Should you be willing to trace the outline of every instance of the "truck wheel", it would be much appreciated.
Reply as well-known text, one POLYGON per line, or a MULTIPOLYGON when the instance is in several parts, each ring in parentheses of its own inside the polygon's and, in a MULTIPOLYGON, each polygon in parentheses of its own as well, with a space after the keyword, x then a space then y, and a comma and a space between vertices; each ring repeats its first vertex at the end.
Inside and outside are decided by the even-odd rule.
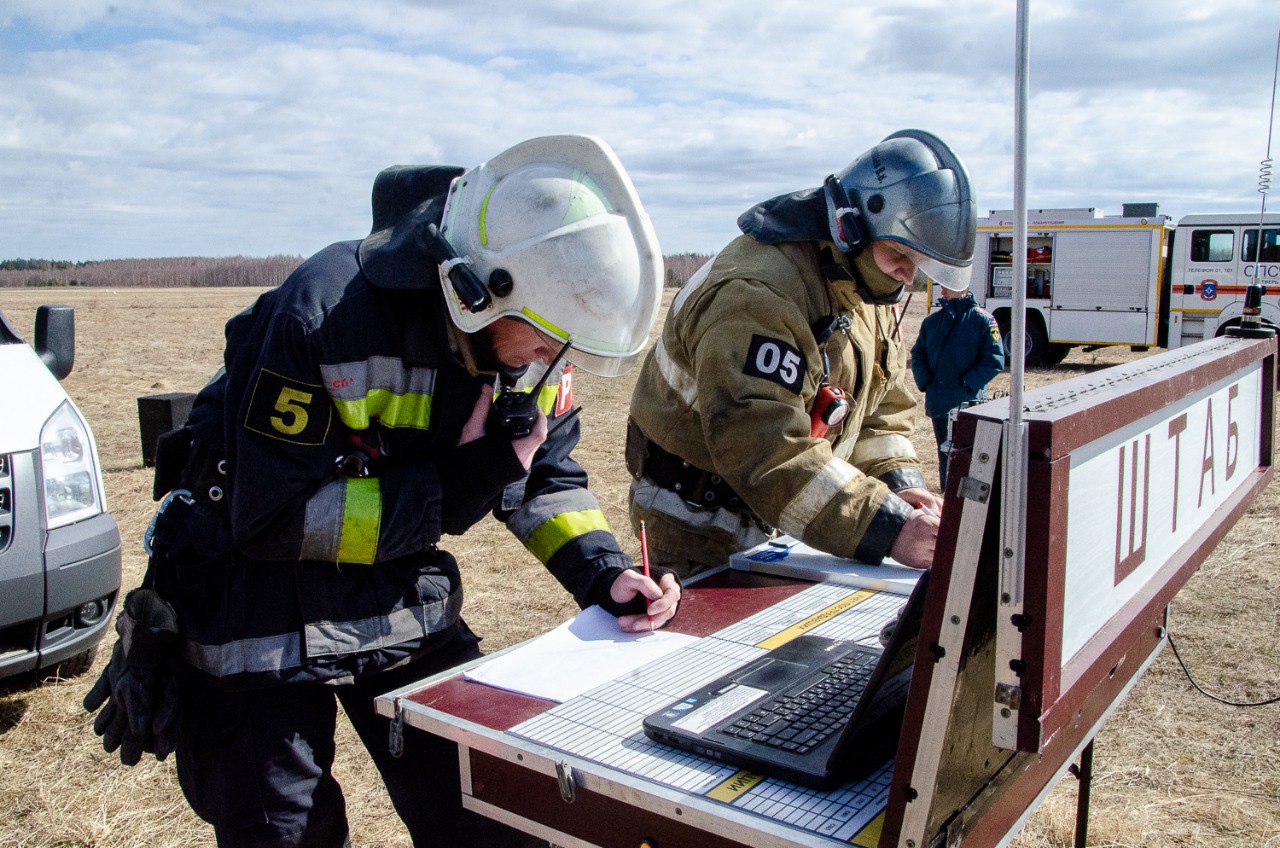
POLYGON ((1057 363, 1049 361, 1049 343, 1047 333, 1042 325, 1036 320, 1028 319, 1026 329, 1027 343, 1026 362, 1028 366, 1042 367, 1046 366, 1050 367, 1057 363))
POLYGON ((1040 362, 1045 366, 1052 367, 1059 365, 1065 359, 1072 349, 1073 345, 1049 342, 1040 362))
MULTIPOLYGON (((1046 331, 1038 320, 1028 319, 1025 328, 1024 361, 1027 368, 1043 364, 1054 365, 1062 360, 1050 361, 1045 358, 1049 353, 1050 346, 1046 331)), ((1006 357, 1006 370, 1011 366, 1011 322, 1006 314, 998 322, 1006 357)))
POLYGON ((97 650, 96 645, 95 647, 70 657, 56 664, 45 672, 45 677, 49 679, 57 678, 68 679, 80 676, 89 670, 96 656, 97 650))

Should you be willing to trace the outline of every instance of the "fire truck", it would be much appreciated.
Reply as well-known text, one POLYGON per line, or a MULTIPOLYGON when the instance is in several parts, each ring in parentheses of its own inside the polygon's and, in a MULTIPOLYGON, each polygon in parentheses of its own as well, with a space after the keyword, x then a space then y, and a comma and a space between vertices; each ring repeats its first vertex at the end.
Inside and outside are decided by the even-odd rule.
MULTIPOLYGON (((1073 347, 1095 349, 1109 345, 1126 345, 1139 350, 1155 346, 1173 348, 1220 335, 1241 321, 1245 290, 1253 282, 1265 286, 1261 319, 1265 325, 1280 326, 1280 215, 1267 215, 1261 229, 1261 253, 1259 257, 1259 213, 1196 214, 1184 216, 1175 224, 1152 203, 1124 203, 1121 215, 1107 215, 1093 207, 1028 210, 1026 302, 1026 363, 1051 367, 1061 362, 1073 347)), ((1013 288, 1013 211, 997 210, 978 222, 971 288, 977 302, 994 315, 1006 340, 1009 336, 1013 288)))

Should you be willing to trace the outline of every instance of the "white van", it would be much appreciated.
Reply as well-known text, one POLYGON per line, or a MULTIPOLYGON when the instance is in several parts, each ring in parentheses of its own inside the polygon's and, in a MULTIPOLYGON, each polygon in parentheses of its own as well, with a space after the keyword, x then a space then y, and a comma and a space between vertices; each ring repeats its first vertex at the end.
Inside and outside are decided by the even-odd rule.
POLYGON ((1264 286, 1259 322, 1267 326, 1280 328, 1280 215, 1268 214, 1261 232, 1261 248, 1259 252, 1259 213, 1188 215, 1179 220, 1177 240, 1172 261, 1171 317, 1168 346, 1172 348, 1219 336, 1243 320, 1244 299, 1248 286, 1256 283, 1264 286))
POLYGON ((86 672, 110 621, 121 583, 121 550, 118 526, 106 510, 105 494, 96 447, 89 425, 58 382, 70 372, 74 361, 74 312, 67 306, 41 306, 37 312, 34 351, 0 312, 0 678, 27 672, 68 677, 86 672))

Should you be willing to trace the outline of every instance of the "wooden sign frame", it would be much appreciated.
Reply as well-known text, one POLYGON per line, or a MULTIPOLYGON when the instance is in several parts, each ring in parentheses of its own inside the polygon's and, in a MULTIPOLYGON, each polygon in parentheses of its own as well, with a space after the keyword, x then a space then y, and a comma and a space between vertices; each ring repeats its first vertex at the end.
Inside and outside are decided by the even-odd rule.
MULTIPOLYGON (((1218 339, 1028 393, 1026 435, 1008 433, 1007 402, 994 402, 962 412, 955 430, 947 498, 892 781, 876 844, 884 848, 994 848, 1008 843, 1164 647, 1166 605, 1272 477, 1276 340, 1218 339), (1152 422, 1169 432, 1168 420, 1207 397, 1240 398, 1243 375, 1256 395, 1248 442, 1237 425, 1235 464, 1224 489, 1172 552, 1141 563, 1131 555, 1144 543, 1124 520, 1149 499, 1123 487, 1138 478, 1132 452, 1109 460, 1107 451, 1144 439, 1152 422), (1102 455, 1130 506, 1111 504, 1115 586, 1136 579, 1109 611, 1064 659, 1063 623, 1072 618, 1068 574, 1072 466, 1102 455), (1028 516, 1022 570, 1010 568, 1002 531, 1002 449, 1012 440, 1030 445, 1026 503, 1048 505, 1028 516)), ((669 848, 766 846, 809 848, 832 843, 736 810, 513 737, 505 731, 550 707, 550 702, 466 684, 455 669, 377 699, 380 714, 458 743, 465 806, 566 846, 624 848, 647 842, 669 848)), ((800 582, 720 569, 689 585, 675 629, 703 637, 790 596, 804 587, 800 582)))
MULTIPOLYGON (((989 468, 1000 444, 1009 442, 1007 399, 962 411, 954 429, 947 498, 963 498, 984 504, 984 529, 976 534, 953 509, 941 528, 932 586, 947 586, 946 594, 930 591, 881 846, 997 846, 1009 839, 1164 647, 1166 606, 1272 478, 1277 340, 1222 338, 1028 393, 1025 398, 1029 455, 1026 503, 1047 506, 1026 516, 1025 569, 1010 576, 1008 546, 1001 545, 998 472, 989 468), (1104 539, 1117 535, 1113 608, 1064 656, 1071 469, 1090 451, 1111 463, 1109 451, 1145 438, 1152 426, 1165 426, 1208 398, 1240 398, 1240 386, 1252 387, 1256 420, 1234 422, 1238 448, 1247 423, 1257 451, 1236 453, 1228 488, 1179 538, 1177 548, 1137 569, 1133 554, 1156 527, 1149 515, 1132 530, 1149 497, 1133 493, 1143 465, 1133 453, 1111 465, 1125 500, 1104 539), (980 537, 981 550, 965 553, 980 537)), ((1220 405, 1203 430, 1231 421, 1220 405)))

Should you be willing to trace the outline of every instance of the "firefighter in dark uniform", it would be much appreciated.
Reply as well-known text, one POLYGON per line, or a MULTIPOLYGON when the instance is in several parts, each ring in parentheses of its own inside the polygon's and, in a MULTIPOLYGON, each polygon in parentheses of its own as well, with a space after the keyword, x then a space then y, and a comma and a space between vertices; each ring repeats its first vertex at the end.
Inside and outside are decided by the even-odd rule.
POLYGON ((459 563, 439 545, 491 512, 504 522, 582 606, 600 603, 629 631, 662 626, 674 615, 680 591, 672 575, 643 577, 620 549, 571 454, 580 433, 576 418, 547 434, 570 409, 567 371, 557 355, 598 374, 619 374, 641 351, 658 308, 662 260, 651 226, 620 163, 602 141, 574 135, 526 141, 476 168, 415 167, 387 169, 374 184, 374 232, 363 240, 333 244, 308 260, 283 284, 227 323, 225 367, 198 396, 185 428, 167 436, 158 454, 157 493, 170 492, 149 534, 153 557, 143 587, 129 594, 117 626, 122 638, 85 707, 103 706, 94 727, 126 763, 175 750, 183 794, 224 846, 341 846, 349 839, 343 795, 332 773, 336 708, 340 702, 380 771, 396 809, 417 846, 525 844, 530 838, 461 809, 456 748, 425 736, 404 741, 400 757, 387 751, 391 722, 374 714, 374 697, 480 655, 463 617, 459 563))
POLYGON ((963 403, 978 400, 986 386, 1004 367, 1004 350, 996 320, 991 314, 978 306, 967 285, 957 288, 941 285, 940 307, 923 320, 918 337, 911 350, 911 366, 915 384, 925 395, 925 414, 931 419, 938 448, 940 486, 946 489, 948 457, 944 447, 949 438, 949 414, 963 403))
POLYGON ((903 565, 924 568, 931 564, 941 502, 926 486, 912 443, 916 406, 907 386, 905 352, 897 332, 897 305, 915 276, 967 280, 975 239, 974 205, 965 168, 945 143, 929 133, 908 129, 889 136, 818 187, 777 197, 749 209, 737 221, 743 233, 694 275, 674 299, 661 336, 645 362, 633 394, 627 448, 632 524, 646 521, 651 558, 686 575, 725 563, 731 554, 768 539, 776 529, 830 554, 875 563, 890 555, 903 565))

